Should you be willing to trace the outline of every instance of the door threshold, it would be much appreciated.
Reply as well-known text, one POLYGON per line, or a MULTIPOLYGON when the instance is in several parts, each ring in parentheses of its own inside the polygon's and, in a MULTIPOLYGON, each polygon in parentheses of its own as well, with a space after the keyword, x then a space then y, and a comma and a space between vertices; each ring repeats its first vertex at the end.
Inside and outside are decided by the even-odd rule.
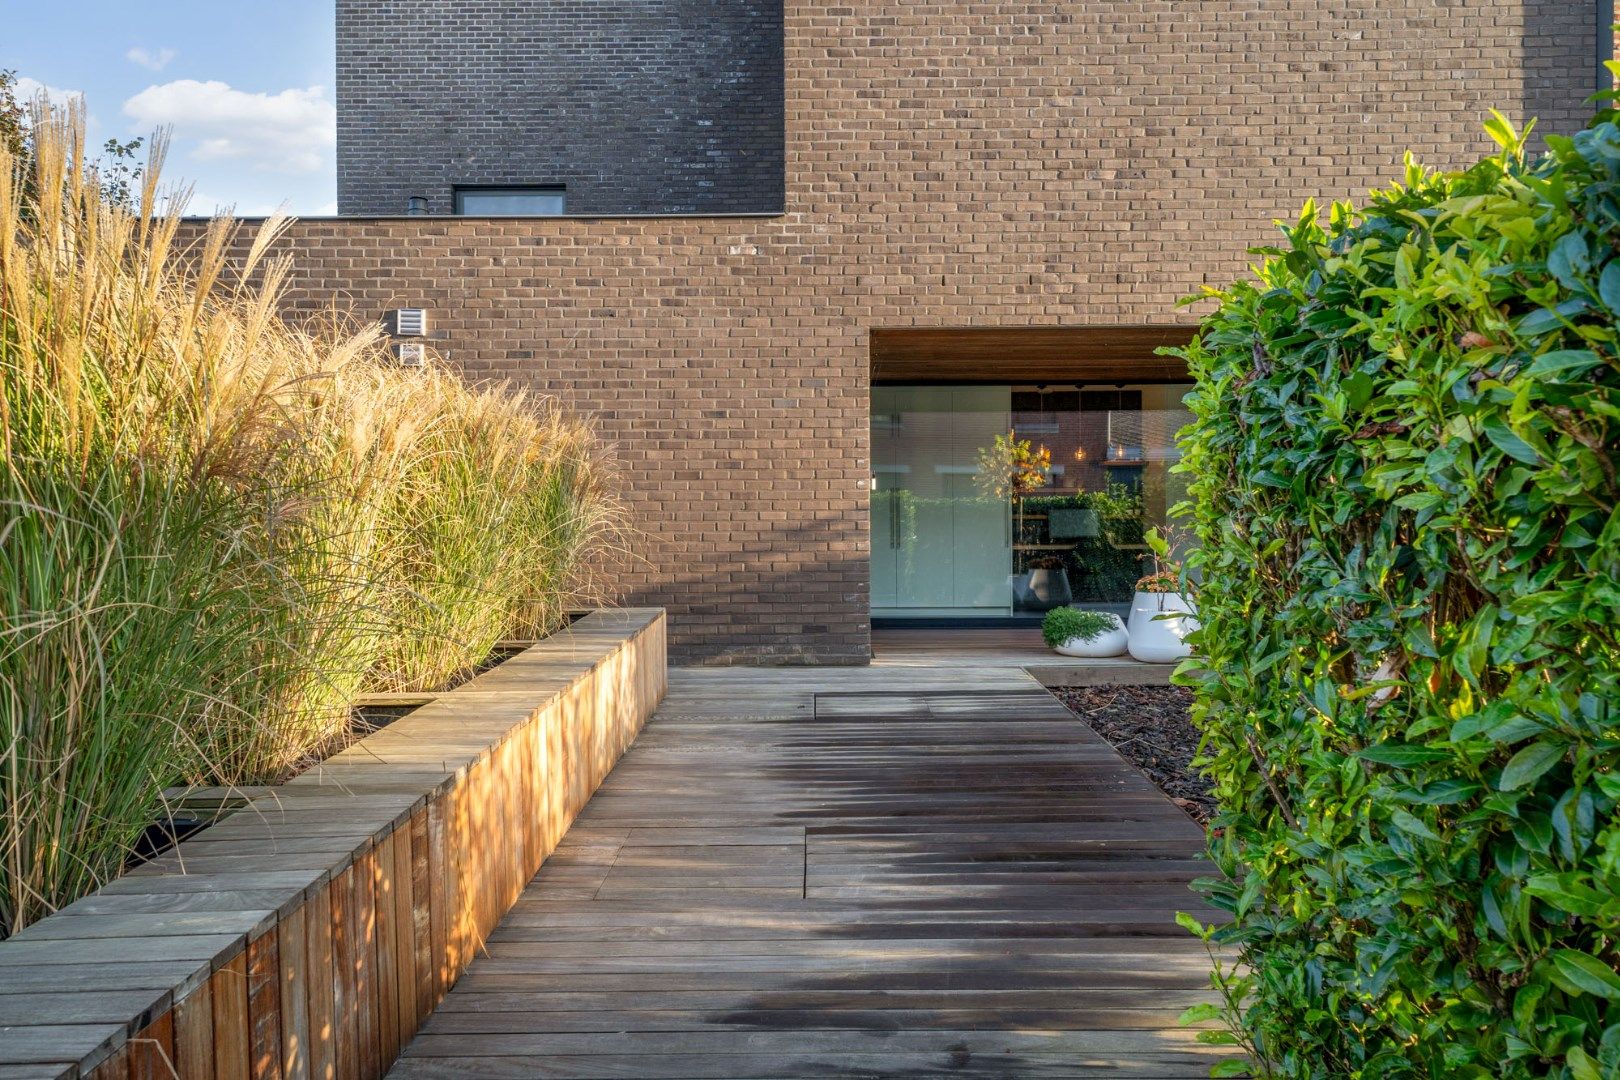
POLYGON ((1009 616, 971 616, 955 617, 939 616, 917 617, 893 616, 873 616, 870 623, 874 629, 982 629, 1038 627, 1043 623, 1044 612, 1009 616))

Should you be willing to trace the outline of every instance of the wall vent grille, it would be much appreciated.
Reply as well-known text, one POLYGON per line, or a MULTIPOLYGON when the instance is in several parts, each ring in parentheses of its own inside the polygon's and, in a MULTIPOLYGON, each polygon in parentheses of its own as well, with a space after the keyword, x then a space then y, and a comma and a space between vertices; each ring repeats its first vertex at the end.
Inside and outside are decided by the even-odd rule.
POLYGON ((395 335, 402 337, 421 337, 427 335, 427 314, 425 309, 415 308, 402 308, 395 311, 395 335))

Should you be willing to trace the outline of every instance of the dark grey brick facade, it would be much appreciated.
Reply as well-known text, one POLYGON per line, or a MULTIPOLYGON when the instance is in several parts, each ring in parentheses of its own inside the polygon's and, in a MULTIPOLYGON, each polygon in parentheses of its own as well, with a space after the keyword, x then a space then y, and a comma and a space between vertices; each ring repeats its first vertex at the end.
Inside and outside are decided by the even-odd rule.
POLYGON ((337 0, 338 204, 342 214, 400 214, 413 194, 426 197, 430 213, 450 213, 456 185, 566 185, 568 214, 776 213, 783 205, 783 59, 782 0, 337 0))

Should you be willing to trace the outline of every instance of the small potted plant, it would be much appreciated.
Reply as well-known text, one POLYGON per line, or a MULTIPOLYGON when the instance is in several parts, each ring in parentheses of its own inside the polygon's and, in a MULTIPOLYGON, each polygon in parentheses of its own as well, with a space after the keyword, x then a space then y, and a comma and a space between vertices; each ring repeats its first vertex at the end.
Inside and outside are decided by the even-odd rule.
POLYGON ((1058 607, 1048 612, 1043 621, 1042 632, 1047 645, 1061 655, 1092 658, 1118 656, 1124 653, 1127 647, 1127 631, 1120 618, 1112 613, 1071 607, 1058 607))
POLYGON ((1128 624, 1130 655, 1137 660, 1149 663, 1173 663, 1191 654, 1185 637, 1199 626, 1191 600, 1183 593, 1180 570, 1163 557, 1168 548, 1154 531, 1147 537, 1158 557, 1159 568, 1137 582, 1128 624))

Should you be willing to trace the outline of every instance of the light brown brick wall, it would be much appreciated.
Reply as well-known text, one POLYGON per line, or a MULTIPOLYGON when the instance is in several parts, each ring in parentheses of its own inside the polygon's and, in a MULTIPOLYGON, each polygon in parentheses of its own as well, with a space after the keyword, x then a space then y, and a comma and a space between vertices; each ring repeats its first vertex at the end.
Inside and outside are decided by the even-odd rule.
POLYGON ((1509 0, 1178 0, 826 3, 787 3, 787 215, 768 219, 486 221, 446 219, 305 221, 289 234, 300 259, 298 306, 322 307, 336 291, 367 317, 403 303, 428 307, 451 360, 475 377, 508 378, 589 409, 620 451, 626 495, 641 530, 636 564, 621 575, 627 602, 668 606, 675 656, 691 660, 859 661, 867 655, 868 330, 874 326, 1159 323, 1190 319, 1176 299, 1239 274, 1277 217, 1293 217, 1304 197, 1347 198, 1395 178, 1407 147, 1432 166, 1461 166, 1491 149, 1478 124, 1491 105, 1518 119, 1533 108, 1551 131, 1579 126, 1594 77, 1595 19, 1588 4, 1509 0))

